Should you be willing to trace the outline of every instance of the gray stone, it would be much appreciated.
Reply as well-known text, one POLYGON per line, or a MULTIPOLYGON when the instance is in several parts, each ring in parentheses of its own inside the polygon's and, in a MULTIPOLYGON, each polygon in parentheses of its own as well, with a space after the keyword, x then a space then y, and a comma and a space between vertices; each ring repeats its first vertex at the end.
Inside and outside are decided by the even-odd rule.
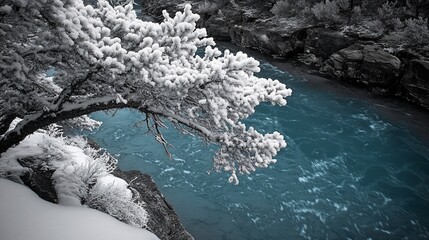
POLYGON ((215 38, 217 40, 226 41, 230 41, 231 39, 230 35, 229 34, 229 25, 225 20, 225 18, 217 16, 211 16, 208 20, 204 22, 203 27, 207 28, 208 36, 215 38))
POLYGON ((397 57, 386 51, 380 46, 374 43, 362 44, 357 43, 347 48, 341 50, 333 54, 324 62, 324 66, 321 68, 321 72, 327 74, 332 77, 340 79, 348 82, 365 85, 371 88, 378 89, 377 92, 384 93, 394 92, 399 83, 399 78, 401 71, 401 62, 397 57))
POLYGON ((263 53, 270 55, 276 58, 285 58, 303 52, 307 29, 313 27, 312 25, 306 25, 305 23, 289 24, 285 21, 275 20, 270 20, 252 23, 237 25, 230 28, 230 34, 232 42, 240 46, 256 49, 263 53))
POLYGON ((406 90, 406 97, 410 100, 417 103, 425 108, 429 108, 429 61, 415 59, 411 60, 401 80, 401 84, 403 85, 406 90))
POLYGON ((150 176, 139 171, 128 171, 124 172, 117 169, 113 173, 114 175, 123 179, 129 183, 129 186, 140 192, 140 200, 145 202, 145 208, 150 216, 148 224, 148 229, 163 240, 174 240, 178 239, 183 240, 190 240, 194 239, 184 228, 173 208, 166 200, 150 176))
POLYGON ((29 157, 30 158, 20 159, 19 163, 24 167, 30 168, 28 169, 30 170, 20 177, 23 183, 27 186, 41 198, 47 201, 54 203, 58 203, 56 191, 52 182, 51 178, 54 171, 50 169, 45 165, 43 160, 37 158, 29 157))
POLYGON ((316 28, 312 29, 308 29, 306 38, 305 43, 305 52, 308 53, 313 54, 325 60, 334 53, 353 44, 356 40, 352 38, 340 34, 340 33, 330 29, 320 28, 316 28))

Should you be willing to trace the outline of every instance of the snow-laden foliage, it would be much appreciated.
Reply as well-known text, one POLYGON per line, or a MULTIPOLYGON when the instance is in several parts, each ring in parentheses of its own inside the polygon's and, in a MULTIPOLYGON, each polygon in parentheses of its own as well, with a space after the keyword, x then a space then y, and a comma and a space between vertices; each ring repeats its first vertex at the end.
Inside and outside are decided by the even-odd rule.
POLYGON ((202 14, 207 13, 207 14, 214 13, 220 9, 220 8, 218 4, 213 2, 206 1, 201 3, 198 6, 198 13, 202 14))
MULTIPOLYGON (((148 220, 148 215, 144 207, 144 203, 138 201, 137 197, 138 195, 133 195, 126 191, 129 189, 125 189, 120 185, 112 183, 107 184, 102 181, 98 181, 91 189, 86 200, 85 204, 91 208, 99 210, 108 214, 122 221, 137 227, 146 227, 148 220)), ((139 193, 135 191, 135 194, 139 193)))
POLYGON ((102 122, 94 120, 86 115, 84 115, 82 116, 70 119, 65 120, 61 122, 61 124, 64 128, 77 129, 83 130, 87 130, 91 131, 101 126, 102 122))
POLYGON ((167 119, 180 128, 184 127, 199 134, 207 141, 217 143, 221 149, 214 159, 214 170, 228 170, 236 180, 235 173, 248 173, 273 162, 278 151, 286 146, 283 136, 277 132, 264 135, 251 128, 247 128, 241 121, 255 111, 255 107, 262 102, 285 105, 285 98, 291 94, 291 90, 277 80, 256 77, 254 74, 260 70, 258 61, 240 52, 234 55, 228 51, 222 52, 217 49, 212 38, 207 38, 206 29, 195 28, 198 15, 192 13, 190 4, 183 11, 171 16, 164 11, 164 21, 160 23, 145 22, 137 19, 132 4, 113 7, 105 0, 98 0, 98 7, 87 6, 80 0, 3 0, 0 6, 0 77, 2 81, 0 85, 0 117, 0 129, 16 116, 23 118, 16 128, 4 135, 0 140, 0 153, 22 140, 29 134, 52 123, 100 110, 116 108, 135 108, 145 113, 148 128, 164 146, 168 146, 159 129, 162 125, 162 118, 167 119), (46 72, 52 70, 56 72, 50 81, 46 81, 46 72), (203 56, 196 55, 198 47, 205 50, 203 56))
POLYGON ((297 16, 302 18, 311 17, 311 7, 310 3, 305 0, 296 0, 292 1, 288 0, 280 0, 275 3, 270 11, 272 13, 276 16, 285 18, 297 16))
POLYGON ((409 19, 405 20, 404 38, 406 39, 408 43, 419 45, 417 44, 423 45, 427 44, 429 40, 429 28, 428 19, 424 19, 420 17, 416 19, 409 19))
POLYGON ((335 0, 336 5, 342 10, 345 11, 349 9, 350 7, 350 0, 335 0))
POLYGON ((148 215, 144 207, 144 203, 137 201, 139 193, 128 186, 125 181, 112 175, 117 163, 116 159, 101 149, 96 149, 89 144, 86 139, 79 136, 69 136, 65 137, 60 126, 56 124, 52 124, 45 129, 41 129, 24 139, 21 143, 5 152, 0 159, 0 163, 5 162, 9 164, 0 164, 0 177, 7 177, 13 179, 18 179, 11 176, 20 176, 28 169, 20 167, 19 161, 25 161, 25 159, 30 157, 34 160, 29 164, 34 168, 42 167, 53 172, 52 179, 58 200, 58 204, 70 206, 80 206, 84 205, 104 212, 124 222, 140 227, 146 227, 148 219, 148 215))
POLYGON ((285 17, 291 15, 291 13, 290 13, 292 10, 290 2, 287 0, 280 0, 282 1, 277 1, 273 6, 270 12, 279 17, 285 17))
POLYGON ((335 0, 329 1, 331 0, 327 0, 324 2, 320 2, 315 4, 311 9, 311 10, 314 15, 316 19, 327 23, 336 23, 340 22, 340 17, 339 12, 340 10, 335 0))

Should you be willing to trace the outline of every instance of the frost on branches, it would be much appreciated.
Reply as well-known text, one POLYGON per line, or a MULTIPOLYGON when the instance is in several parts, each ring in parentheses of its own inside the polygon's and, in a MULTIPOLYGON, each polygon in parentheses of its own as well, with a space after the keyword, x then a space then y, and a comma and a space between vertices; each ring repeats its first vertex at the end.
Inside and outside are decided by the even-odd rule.
POLYGON ((259 71, 258 61, 240 52, 234 55, 228 51, 222 52, 217 49, 212 38, 208 38, 205 29, 196 28, 197 15, 192 13, 190 5, 173 17, 164 11, 164 20, 161 24, 138 20, 131 4, 113 7, 106 0, 100 0, 96 8, 77 0, 2 0, 0 7, 0 73, 1 83, 0 134, 4 134, 0 140, 0 153, 4 152, 38 129, 54 123, 96 111, 118 108, 135 108, 146 114, 147 127, 164 146, 169 147, 160 131, 163 120, 167 120, 183 131, 196 133, 206 140, 218 144, 220 148, 213 161, 214 169, 231 172, 231 181, 237 182, 236 173, 249 173, 260 167, 267 167, 280 149, 286 146, 283 136, 277 132, 263 135, 252 128, 247 128, 241 121, 254 112, 256 106, 262 102, 285 105, 285 98, 291 94, 291 90, 277 80, 255 77, 254 73, 259 71), (24 118, 14 129, 5 134, 8 124, 16 117, 24 118), (202 57, 195 55, 198 48, 205 49, 202 57), (47 70, 55 72, 53 77, 46 77, 47 70))

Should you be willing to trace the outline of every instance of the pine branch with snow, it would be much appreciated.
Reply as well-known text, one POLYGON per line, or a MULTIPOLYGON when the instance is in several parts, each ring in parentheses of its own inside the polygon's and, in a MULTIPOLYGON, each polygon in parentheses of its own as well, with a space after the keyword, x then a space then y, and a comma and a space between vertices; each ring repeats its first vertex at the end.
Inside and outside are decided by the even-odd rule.
POLYGON ((0 4, 0 42, 0 65, 1 91, 0 126, 8 125, 15 115, 24 119, 18 125, 0 138, 0 153, 4 153, 31 133, 50 124, 81 116, 95 111, 118 108, 135 108, 146 114, 149 129, 168 149, 168 145, 160 130, 164 119, 198 134, 204 139, 219 145, 221 149, 214 158, 214 169, 228 171, 236 181, 236 173, 249 173, 260 167, 266 167, 273 162, 278 151, 286 146, 283 136, 276 132, 264 135, 244 125, 242 121, 255 111, 255 107, 264 102, 281 105, 287 104, 285 98, 291 94, 291 90, 277 80, 261 78, 253 75, 260 71, 258 61, 240 52, 235 54, 217 49, 212 38, 208 38, 205 30, 196 27, 199 16, 193 13, 189 4, 183 11, 171 16, 164 11, 164 21, 160 23, 145 22, 136 18, 132 3, 113 7, 106 0, 100 0, 95 8, 78 0, 44 0, 40 1, 6 0, 0 4), (46 72, 51 70, 55 72, 50 80, 46 80, 46 72), (203 49, 203 56, 196 55, 197 49, 203 49))

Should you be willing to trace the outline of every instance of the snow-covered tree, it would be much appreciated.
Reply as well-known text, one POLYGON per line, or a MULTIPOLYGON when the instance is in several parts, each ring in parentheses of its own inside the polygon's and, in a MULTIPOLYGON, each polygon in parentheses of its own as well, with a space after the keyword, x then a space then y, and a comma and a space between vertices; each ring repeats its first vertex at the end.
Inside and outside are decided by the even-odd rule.
POLYGON ((197 15, 192 13, 190 5, 173 17, 164 11, 164 20, 161 24, 138 20, 131 4, 113 7, 105 0, 99 0, 96 8, 79 0, 2 0, 0 4, 0 135, 0 154, 4 152, 38 129, 60 121, 81 116, 95 111, 120 108, 133 108, 145 113, 147 127, 164 146, 169 147, 160 130, 165 120, 169 121, 184 132, 194 132, 209 142, 217 143, 220 147, 213 161, 214 169, 231 172, 231 181, 237 182, 236 173, 249 173, 260 167, 267 167, 280 149, 286 146, 283 136, 277 132, 262 135, 251 127, 247 128, 242 121, 255 111, 255 107, 262 102, 285 105, 285 98, 291 94, 291 90, 277 80, 256 77, 254 73, 259 71, 259 62, 243 53, 232 54, 228 51, 222 52, 215 48, 213 38, 207 38, 205 29, 196 28, 197 15), (9 125, 16 116, 23 119, 14 129, 7 131, 9 125), (195 54, 199 48, 204 51, 202 56, 195 54), (53 72, 53 76, 47 77, 47 72, 53 72))

